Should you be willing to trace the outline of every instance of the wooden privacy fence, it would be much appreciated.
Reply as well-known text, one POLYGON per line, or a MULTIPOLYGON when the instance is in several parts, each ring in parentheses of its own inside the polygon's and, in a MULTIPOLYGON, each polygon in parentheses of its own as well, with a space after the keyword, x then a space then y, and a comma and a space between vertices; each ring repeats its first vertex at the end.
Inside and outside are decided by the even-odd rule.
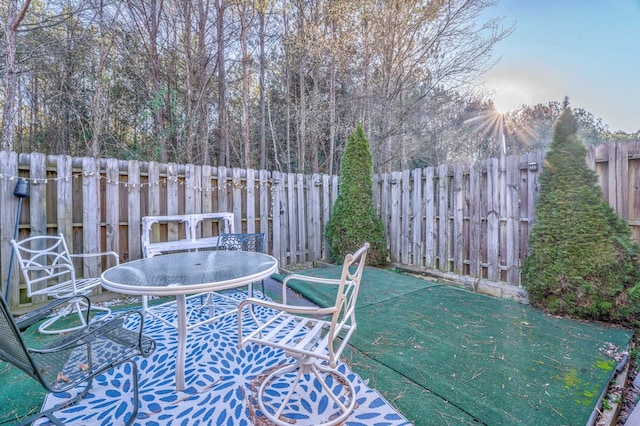
MULTIPOLYGON (((117 251, 123 262, 141 257, 141 217, 146 216, 228 211, 233 213, 236 231, 265 233, 267 250, 284 266, 328 258, 323 232, 338 192, 338 177, 320 174, 308 175, 218 167, 43 155, 0 152, 0 275, 5 291, 18 199, 12 195, 16 180, 21 177, 30 181, 31 194, 24 202, 19 223, 19 236, 64 233, 73 252, 117 251)), ((506 288, 519 288, 522 261, 527 253, 526 240, 535 216, 535 201, 539 189, 538 180, 543 164, 543 154, 530 154, 487 160, 468 165, 446 165, 375 175, 374 180, 376 202, 385 226, 392 263, 502 284, 506 288)), ((605 198, 633 226, 636 239, 640 241, 640 142, 599 146, 589 150, 587 162, 598 174, 605 198)), ((27 302, 18 285, 19 277, 14 268, 10 298, 11 305, 27 302)), ((98 273, 108 265, 80 264, 86 273, 98 273)))

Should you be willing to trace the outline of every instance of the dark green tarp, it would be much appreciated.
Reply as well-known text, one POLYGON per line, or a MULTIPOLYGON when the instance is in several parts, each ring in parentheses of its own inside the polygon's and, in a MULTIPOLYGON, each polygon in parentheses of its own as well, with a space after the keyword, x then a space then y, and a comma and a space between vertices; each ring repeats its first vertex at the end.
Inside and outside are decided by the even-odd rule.
MULTIPOLYGON (((406 417, 417 424, 448 424, 464 424, 474 420, 489 425, 584 425, 592 414, 600 394, 605 390, 617 364, 602 352, 611 345, 625 349, 633 335, 631 331, 607 326, 552 317, 532 307, 507 300, 496 299, 451 286, 439 284, 395 272, 366 267, 357 310, 358 331, 351 337, 353 369, 366 379, 376 380, 372 384, 400 409, 406 417)), ((320 286, 297 282, 290 286, 323 307, 334 302, 334 294, 330 286, 320 286)), ((339 277, 340 267, 326 267, 303 272, 324 277, 339 277)))

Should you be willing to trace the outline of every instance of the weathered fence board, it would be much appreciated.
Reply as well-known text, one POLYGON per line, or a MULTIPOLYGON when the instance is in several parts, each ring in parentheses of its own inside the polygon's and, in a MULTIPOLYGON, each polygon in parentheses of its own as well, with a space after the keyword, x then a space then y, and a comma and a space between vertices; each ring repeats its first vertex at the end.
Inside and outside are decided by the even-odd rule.
MULTIPOLYGON (((30 180, 31 196, 25 200, 19 223, 19 239, 32 235, 63 233, 74 252, 116 250, 124 262, 141 257, 140 225, 142 216, 232 211, 236 230, 265 233, 268 251, 284 265, 328 258, 328 249, 324 231, 338 194, 338 176, 290 174, 219 167, 57 156, 0 152, 0 269, 3 292, 6 287, 11 250, 9 242, 13 235, 18 199, 12 195, 18 177, 30 180)), ((498 282, 518 288, 522 262, 527 253, 527 236, 535 219, 535 205, 544 158, 542 152, 490 159, 469 165, 446 165, 374 175, 374 202, 384 225, 391 262, 498 282)), ((628 222, 636 239, 640 241, 640 141, 589 147, 586 162, 596 172, 603 196, 628 222)), ((14 269, 9 300, 12 305, 28 302, 18 284, 19 275, 14 269)), ((179 226, 155 230, 154 240, 181 238, 179 226)), ((99 271, 111 265, 86 262, 76 266, 85 270, 99 271)), ((211 236, 222 231, 213 227, 203 228, 203 236, 211 236)))
MULTIPOLYGON (((0 210, 0 267, 3 271, 0 275, 1 281, 2 296, 4 297, 7 290, 7 280, 9 276, 9 269, 8 265, 12 262, 10 241, 14 238, 14 229, 19 201, 13 194, 14 189, 16 182, 15 177, 19 176, 18 167, 18 155, 13 152, 0 151, 0 194, 0 198, 2 202, 0 210)), ((8 296, 8 301, 13 307, 19 303, 18 292, 15 288, 18 287, 18 271, 13 267, 10 279, 11 291, 8 296)), ((23 218, 17 218, 21 223, 23 218)))

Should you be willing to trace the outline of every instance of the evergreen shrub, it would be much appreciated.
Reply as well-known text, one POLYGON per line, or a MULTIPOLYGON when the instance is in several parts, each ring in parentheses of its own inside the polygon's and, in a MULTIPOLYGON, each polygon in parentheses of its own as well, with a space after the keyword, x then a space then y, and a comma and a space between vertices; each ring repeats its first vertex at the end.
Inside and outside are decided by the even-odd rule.
POLYGON ((368 265, 384 265, 387 261, 386 237, 382 221, 378 215, 374 204, 373 193, 373 173, 372 156, 369 143, 364 134, 362 126, 358 125, 356 131, 349 136, 342 158, 339 179, 340 184, 337 198, 332 210, 332 214, 326 226, 325 234, 328 244, 330 259, 335 263, 342 263, 346 254, 354 252, 366 242, 370 243, 370 250, 366 260, 368 265))
POLYGON ((630 227, 603 199, 596 175, 585 163, 586 149, 577 136, 577 123, 571 109, 567 107, 560 116, 555 126, 553 140, 540 176, 540 191, 536 209, 536 220, 528 239, 529 254, 523 265, 523 280, 531 302, 551 313, 578 318, 611 322, 631 326, 638 325, 640 309, 640 269, 637 258, 639 246, 633 242, 630 227))

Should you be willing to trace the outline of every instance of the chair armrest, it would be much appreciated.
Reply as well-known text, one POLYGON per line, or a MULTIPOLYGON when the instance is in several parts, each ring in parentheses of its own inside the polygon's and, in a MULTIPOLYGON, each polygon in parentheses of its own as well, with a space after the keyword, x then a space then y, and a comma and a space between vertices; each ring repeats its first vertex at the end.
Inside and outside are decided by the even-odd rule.
POLYGON ((89 298, 82 295, 73 296, 55 299, 47 304, 28 313, 22 316, 15 321, 18 329, 22 332, 49 315, 54 310, 60 306, 71 302, 76 299, 81 298, 85 299, 85 302, 88 306, 86 317, 86 322, 89 323, 90 302, 89 298))
POLYGON ((288 282, 291 280, 296 280, 313 283, 322 284, 339 285, 341 281, 340 279, 334 279, 315 277, 293 273, 288 275, 283 279, 282 284, 282 299, 284 304, 287 304, 287 292, 288 282))
POLYGON ((71 265, 62 263, 62 264, 40 265, 38 265, 28 266, 22 269, 25 271, 50 271, 63 269, 64 270, 70 271, 74 271, 74 269, 71 265))
POLYGON ((105 251, 107 252, 88 253, 70 254, 71 259, 72 258, 86 258, 104 256, 110 256, 114 258, 116 266, 117 265, 119 264, 119 256, 116 252, 112 251, 105 251))
POLYGON ((335 307, 322 308, 315 306, 304 306, 273 302, 255 298, 247 298, 240 302, 238 306, 239 315, 243 308, 248 305, 258 305, 277 310, 293 314, 324 315, 333 314, 335 311, 335 307))

